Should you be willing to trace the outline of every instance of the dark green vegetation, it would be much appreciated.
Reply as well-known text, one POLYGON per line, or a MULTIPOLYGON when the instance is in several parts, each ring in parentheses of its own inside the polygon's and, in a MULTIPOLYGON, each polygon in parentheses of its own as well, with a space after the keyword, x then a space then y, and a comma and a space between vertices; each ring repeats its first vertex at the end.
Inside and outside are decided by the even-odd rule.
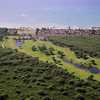
POLYGON ((50 47, 51 48, 47 48, 46 45, 39 46, 37 47, 33 45, 32 48, 33 51, 40 51, 46 55, 54 55, 54 50, 55 52, 54 48, 50 47))
POLYGON ((0 41, 3 37, 4 36, 8 33, 7 31, 9 30, 6 28, 0 28, 0 41))
POLYGON ((83 37, 79 36, 73 37, 62 37, 57 36, 55 37, 49 37, 49 40, 58 45, 63 46, 64 46, 68 47, 75 52, 78 58, 81 58, 88 59, 88 56, 93 57, 95 57, 100 58, 100 37, 97 36, 93 37, 95 36, 87 37, 83 37))
MULTIPOLYGON (((0 100, 100 100, 100 82, 94 80, 92 76, 91 75, 88 79, 82 80, 77 77, 74 76, 73 73, 70 73, 60 68, 53 64, 48 64, 46 61, 45 63, 40 61, 36 58, 31 57, 26 55, 27 54, 17 52, 16 50, 6 49, 4 49, 0 48, 0 100)), ((59 53, 62 55, 62 54, 60 51, 59 53)))
POLYGON ((4 47, 4 45, 2 45, 4 37, 8 34, 8 29, 6 28, 0 28, 0 47, 4 47))

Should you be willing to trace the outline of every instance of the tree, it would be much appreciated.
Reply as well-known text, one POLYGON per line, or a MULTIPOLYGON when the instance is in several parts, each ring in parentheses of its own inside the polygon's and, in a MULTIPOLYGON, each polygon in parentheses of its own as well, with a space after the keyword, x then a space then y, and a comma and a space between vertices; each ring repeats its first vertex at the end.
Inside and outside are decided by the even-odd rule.
POLYGON ((38 37, 40 29, 38 27, 36 30, 36 36, 38 37))

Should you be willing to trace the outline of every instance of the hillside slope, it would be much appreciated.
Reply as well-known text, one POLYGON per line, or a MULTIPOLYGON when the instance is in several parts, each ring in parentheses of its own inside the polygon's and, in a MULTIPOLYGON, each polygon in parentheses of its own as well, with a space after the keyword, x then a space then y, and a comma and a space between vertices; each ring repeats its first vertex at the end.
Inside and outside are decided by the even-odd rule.
MULTIPOLYGON (((64 69, 70 71, 68 72, 73 72, 74 74, 75 75, 83 79, 89 77, 90 75, 94 75, 94 77, 96 80, 100 80, 100 74, 99 74, 100 72, 100 59, 95 59, 91 58, 86 60, 82 59, 78 59, 73 51, 72 51, 68 48, 66 48, 54 45, 53 43, 46 41, 42 41, 36 40, 38 41, 29 40, 25 40, 22 44, 21 42, 21 46, 16 46, 20 44, 16 44, 16 42, 13 38, 15 37, 9 37, 8 39, 4 41, 4 44, 6 48, 9 48, 16 49, 21 52, 23 52, 29 55, 34 57, 38 57, 39 59, 39 60, 47 62, 56 64, 58 67, 62 67, 64 69), (91 68, 91 61, 94 60, 95 60, 97 64, 96 66, 92 65, 95 67, 99 69, 99 72, 99 73, 96 72, 98 72, 98 70, 95 71, 94 67, 92 70, 91 68), (77 65, 81 64, 79 65, 84 64, 86 69, 87 70, 85 70, 81 68, 77 68, 79 67, 75 66, 75 64, 79 64, 77 65), (59 58, 59 51, 65 55, 64 59, 68 61, 66 61, 65 62, 63 58, 59 58), (54 50, 53 52, 54 54, 49 55, 46 53, 50 53, 47 51, 52 51, 47 49, 52 49, 54 50), (42 47, 43 46, 45 46, 46 52, 39 50, 42 47), (34 50, 32 50, 33 46, 37 49, 38 49, 38 50, 34 50), (69 62, 73 62, 74 64, 69 63, 69 62), (90 71, 87 69, 90 68, 90 71), (95 73, 97 73, 96 75, 95 73), (92 74, 91 72, 92 71, 92 74)), ((19 41, 18 43, 20 43, 19 41)))
POLYGON ((27 54, 17 52, 14 50, 8 49, 4 49, 0 48, 0 100, 99 100, 100 98, 100 82, 96 81, 92 79, 92 76, 87 79, 83 80, 82 80, 70 73, 66 71, 65 71, 61 68, 60 68, 53 64, 50 64, 42 62, 37 59, 26 55, 27 54))

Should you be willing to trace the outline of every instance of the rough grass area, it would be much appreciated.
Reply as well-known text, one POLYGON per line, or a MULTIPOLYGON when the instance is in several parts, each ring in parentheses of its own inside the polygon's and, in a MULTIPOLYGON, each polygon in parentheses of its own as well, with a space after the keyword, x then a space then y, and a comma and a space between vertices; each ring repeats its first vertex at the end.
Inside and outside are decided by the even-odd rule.
POLYGON ((45 62, 40 61, 37 59, 29 56, 23 53, 18 52, 14 50, 8 49, 4 49, 0 48, 0 100, 100 100, 100 82, 94 80, 92 76, 87 78, 88 79, 83 80, 73 75, 73 73, 69 73, 68 71, 65 71, 61 68, 56 66, 56 65, 45 62))

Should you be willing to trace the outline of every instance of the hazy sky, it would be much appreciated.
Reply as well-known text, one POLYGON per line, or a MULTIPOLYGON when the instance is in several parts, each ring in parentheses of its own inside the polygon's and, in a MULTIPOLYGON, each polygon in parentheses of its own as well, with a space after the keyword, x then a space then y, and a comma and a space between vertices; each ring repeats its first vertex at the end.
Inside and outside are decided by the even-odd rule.
POLYGON ((74 26, 99 26, 100 24, 100 0, 0 0, 0 26, 10 26, 12 27, 22 25, 27 26, 31 26, 40 25, 38 26, 45 25, 52 25, 69 26, 67 25, 74 26))

